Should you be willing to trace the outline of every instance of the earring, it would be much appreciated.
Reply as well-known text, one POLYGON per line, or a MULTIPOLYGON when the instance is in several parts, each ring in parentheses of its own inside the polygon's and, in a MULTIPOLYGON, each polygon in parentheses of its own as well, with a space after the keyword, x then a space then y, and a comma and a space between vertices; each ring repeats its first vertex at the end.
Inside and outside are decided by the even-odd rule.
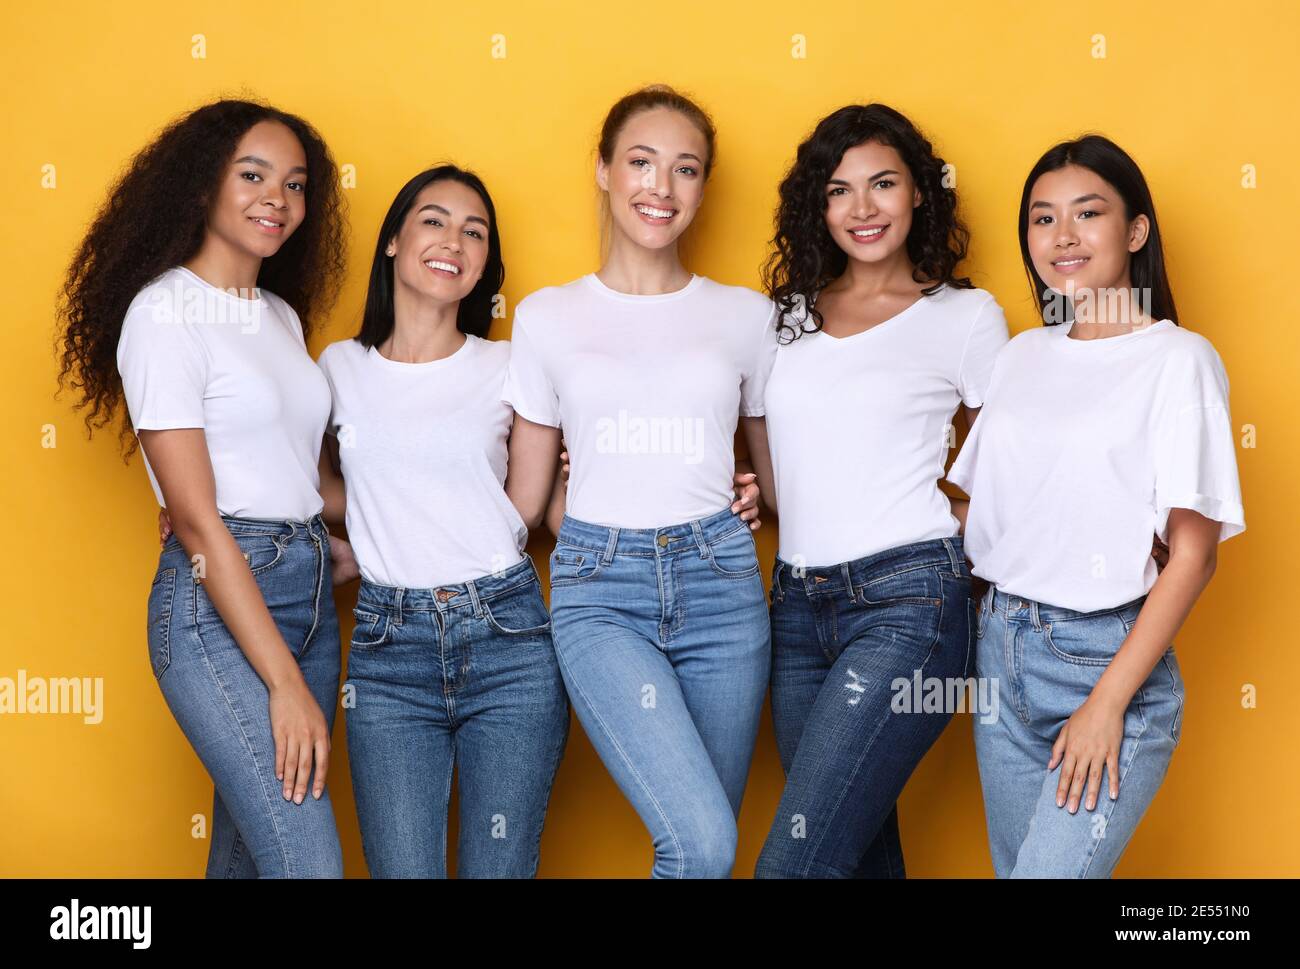
POLYGON ((389 257, 395 256, 395 249, 390 248, 386 251, 386 255, 389 257))

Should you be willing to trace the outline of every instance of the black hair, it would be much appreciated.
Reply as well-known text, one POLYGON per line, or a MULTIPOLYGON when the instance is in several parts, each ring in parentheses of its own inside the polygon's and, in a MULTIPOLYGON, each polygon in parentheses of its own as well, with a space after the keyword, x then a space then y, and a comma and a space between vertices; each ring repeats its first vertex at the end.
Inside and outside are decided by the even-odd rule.
POLYGON ((395 197, 379 230, 371 270, 361 328, 355 339, 367 348, 380 345, 391 335, 395 324, 393 262, 386 254, 388 243, 397 235, 421 191, 431 183, 442 180, 456 181, 475 191, 482 200, 488 215, 488 253, 483 273, 473 289, 459 304, 456 327, 465 334, 486 338, 492 321, 493 299, 500 292, 505 276, 495 208, 487 189, 477 174, 448 163, 425 170, 408 181, 395 197))
POLYGON ((848 256, 834 240, 824 221, 827 208, 826 185, 847 150, 873 140, 897 149, 923 198, 915 210, 906 243, 915 282, 931 283, 921 291, 926 297, 939 291, 945 284, 960 288, 973 288, 970 278, 955 275, 956 268, 966 254, 970 235, 958 217, 956 190, 945 181, 945 162, 911 121, 895 109, 879 103, 844 106, 820 121, 811 135, 798 147, 796 158, 780 185, 772 252, 763 268, 764 287, 782 311, 778 329, 789 331, 792 340, 802 332, 820 330, 824 321, 814 302, 817 291, 846 271, 848 256), (785 322, 786 315, 807 302, 812 304, 807 323, 802 331, 785 322))
POLYGON ((1033 187, 1041 176, 1073 164, 1092 171, 1115 189, 1123 201, 1126 219, 1130 221, 1143 214, 1149 221, 1149 234, 1142 248, 1130 255, 1130 281, 1133 289, 1151 294, 1150 312, 1155 320, 1168 319, 1178 324, 1177 314, 1167 274, 1153 199, 1143 174, 1134 160, 1115 143, 1099 134, 1087 134, 1076 139, 1059 143, 1048 150, 1032 168, 1024 183, 1019 212, 1018 230, 1021 255, 1033 294, 1033 300, 1045 325, 1055 325, 1073 320, 1073 307, 1068 298, 1047 286, 1034 267, 1028 245, 1029 209, 1033 187))

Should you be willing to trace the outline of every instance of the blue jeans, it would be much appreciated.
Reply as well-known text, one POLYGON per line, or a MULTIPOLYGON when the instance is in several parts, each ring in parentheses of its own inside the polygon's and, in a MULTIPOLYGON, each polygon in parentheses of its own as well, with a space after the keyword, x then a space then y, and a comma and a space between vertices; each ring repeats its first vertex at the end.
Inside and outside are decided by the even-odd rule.
POLYGON ((1110 799, 1108 771, 1104 770, 1096 807, 1089 812, 1082 799, 1075 815, 1055 802, 1060 765, 1049 773, 1046 768, 1060 730, 1088 696, 1135 623, 1145 596, 1114 609, 1082 613, 1021 598, 990 587, 980 604, 977 626, 977 666, 980 676, 999 680, 1000 712, 996 723, 975 722, 975 740, 994 866, 997 877, 1108 878, 1164 778, 1179 736, 1184 688, 1172 644, 1125 710, 1119 758, 1119 799, 1110 799))
POLYGON ((740 517, 727 510, 703 519, 654 529, 619 529, 564 518, 549 565, 555 648, 568 693, 586 733, 617 785, 638 813, 654 843, 654 877, 728 877, 734 863, 739 813, 767 685, 770 651, 766 606, 752 532, 740 517))
POLYGON ((458 873, 460 877, 528 878, 536 875, 542 829, 552 784, 567 741, 569 709, 552 647, 550 623, 531 557, 498 574, 434 589, 404 589, 361 582, 349 657, 344 707, 352 779, 365 856, 372 878, 447 877, 447 815, 453 767, 457 769, 460 803, 458 873))
MULTIPOLYGON (((301 805, 285 799, 275 773, 275 747, 268 710, 269 692, 222 620, 203 587, 192 576, 192 563, 174 534, 163 548, 148 600, 148 644, 153 670, 169 708, 215 783, 207 877, 343 877, 342 857, 328 788, 318 801, 309 792, 301 805)), ((332 592, 330 552, 326 527, 319 515, 305 521, 222 517, 246 558, 270 613, 332 730, 340 672, 340 636, 332 592)))
POLYGON ((953 709, 914 709, 910 703, 915 682, 943 681, 946 686, 967 678, 974 611, 960 536, 908 544, 835 566, 799 569, 778 559, 772 579, 772 709, 779 754, 788 778, 778 810, 757 865, 754 877, 783 878, 906 877, 895 805, 908 778, 951 719, 953 709))

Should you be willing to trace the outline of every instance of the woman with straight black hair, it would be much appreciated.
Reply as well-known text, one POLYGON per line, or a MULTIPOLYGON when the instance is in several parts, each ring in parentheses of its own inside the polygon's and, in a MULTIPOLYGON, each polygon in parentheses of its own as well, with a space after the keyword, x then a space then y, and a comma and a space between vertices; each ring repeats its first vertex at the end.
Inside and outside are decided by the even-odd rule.
POLYGON ((974 573, 991 583, 977 611, 977 675, 999 685, 998 717, 976 719, 974 730, 994 867, 998 877, 1109 877, 1161 784, 1180 736, 1185 691, 1172 641, 1215 571, 1219 543, 1245 530, 1224 366, 1210 341, 1179 326, 1168 281, 1154 205, 1140 168, 1119 146, 1097 134, 1055 145, 1034 165, 1024 184, 1019 213, 1020 253, 1045 325, 1016 335, 996 359, 984 409, 947 477, 971 495, 964 534, 974 573), (1153 533, 1168 546, 1168 562, 1160 570, 1150 554, 1153 533))
POLYGON ((131 161, 87 233, 68 271, 63 293, 61 382, 76 389, 88 428, 102 427, 122 412, 121 438, 138 437, 156 497, 176 529, 162 549, 148 599, 148 647, 153 672, 171 711, 215 783, 207 872, 209 877, 342 877, 341 852, 326 782, 340 667, 339 631, 331 588, 332 556, 319 493, 318 458, 329 402, 329 387, 307 352, 305 338, 333 301, 343 271, 345 226, 336 167, 320 135, 303 119, 263 104, 227 99, 203 106, 172 123, 131 161))
POLYGON ((373 877, 446 877, 447 812, 453 769, 457 772, 460 804, 458 870, 459 877, 532 877, 538 868, 540 839, 551 786, 566 744, 570 710, 551 641, 550 621, 532 559, 523 552, 529 529, 504 490, 514 411, 501 398, 512 345, 486 339, 504 276, 496 209, 480 178, 454 165, 440 165, 414 176, 397 194, 378 233, 360 334, 328 346, 318 361, 332 388, 333 408, 321 465, 326 521, 346 525, 361 577, 347 672, 345 704, 349 759, 366 860, 373 877))

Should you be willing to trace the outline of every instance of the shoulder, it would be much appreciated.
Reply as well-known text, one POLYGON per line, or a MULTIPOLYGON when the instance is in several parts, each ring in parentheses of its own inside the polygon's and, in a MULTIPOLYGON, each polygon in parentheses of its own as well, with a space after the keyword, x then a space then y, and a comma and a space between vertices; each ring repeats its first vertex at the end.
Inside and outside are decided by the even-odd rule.
POLYGON ((472 342, 479 359, 483 361, 485 366, 493 368, 503 368, 508 365, 511 351, 511 345, 509 340, 496 340, 467 335, 467 340, 472 342))
POLYGON ((700 288, 700 295, 719 304, 725 305, 730 311, 743 318, 755 320, 764 324, 775 322, 776 304, 765 294, 746 286, 725 284, 703 276, 700 288))
POLYGON ((993 294, 979 287, 963 288, 946 284, 933 294, 923 298, 957 324, 972 327, 982 320, 987 322, 991 318, 1003 316, 1001 308, 993 294))
POLYGON ((1162 373, 1170 377, 1189 379, 1209 379, 1216 382, 1222 381, 1226 384, 1226 371, 1220 355, 1209 339, 1200 334, 1180 326, 1167 326, 1162 332, 1150 334, 1159 340, 1162 359, 1162 373))
POLYGON ((366 350, 354 337, 329 343, 322 351, 317 362, 321 367, 326 368, 359 359, 366 354, 366 350))
POLYGON ((567 283, 543 287, 528 294, 519 301, 515 308, 514 324, 525 318, 530 325, 546 325, 563 319, 567 311, 571 312, 575 302, 584 296, 586 288, 582 276, 567 283))
POLYGON ((179 268, 174 267, 163 271, 139 289, 129 304, 125 316, 124 325, 145 323, 184 322, 186 318, 184 311, 184 292, 192 284, 188 278, 179 268))

